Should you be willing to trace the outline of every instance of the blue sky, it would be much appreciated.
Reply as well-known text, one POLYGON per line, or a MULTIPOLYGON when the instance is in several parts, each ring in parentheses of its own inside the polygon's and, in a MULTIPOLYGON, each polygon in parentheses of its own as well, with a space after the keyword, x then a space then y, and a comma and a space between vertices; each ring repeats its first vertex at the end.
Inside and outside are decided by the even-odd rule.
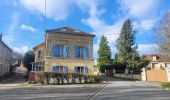
MULTIPOLYGON (((101 35, 105 35, 108 39, 113 55, 116 51, 115 42, 119 35, 121 28, 122 24, 126 18, 130 18, 132 19, 135 31, 137 30, 136 38, 136 42, 139 46, 138 50, 140 54, 155 53, 158 47, 153 38, 154 32, 155 27, 159 20, 166 12, 170 10, 170 0, 46 0, 46 15, 45 19, 46 19, 45 29, 52 29, 61 27, 65 26, 69 26, 87 32, 91 33, 96 35, 94 42, 94 56, 97 57, 97 53, 99 41, 101 35)), ((40 43, 44 41, 44 4, 45 0, 5 0, 0 3, 0 13, 1 11, 0 20, 0 30, 3 34, 3 41, 8 45, 15 51, 19 52, 23 54, 30 49, 40 43)))

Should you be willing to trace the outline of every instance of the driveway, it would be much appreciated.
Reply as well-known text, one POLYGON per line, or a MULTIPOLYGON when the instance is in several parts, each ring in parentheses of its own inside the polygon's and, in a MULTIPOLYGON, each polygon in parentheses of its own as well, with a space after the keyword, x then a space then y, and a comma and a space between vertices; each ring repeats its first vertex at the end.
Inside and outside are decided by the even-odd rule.
POLYGON ((170 100, 170 92, 165 90, 164 90, 157 85, 152 83, 148 83, 139 81, 129 81, 123 80, 112 78, 106 78, 109 84, 94 96, 90 99, 93 100, 170 100))

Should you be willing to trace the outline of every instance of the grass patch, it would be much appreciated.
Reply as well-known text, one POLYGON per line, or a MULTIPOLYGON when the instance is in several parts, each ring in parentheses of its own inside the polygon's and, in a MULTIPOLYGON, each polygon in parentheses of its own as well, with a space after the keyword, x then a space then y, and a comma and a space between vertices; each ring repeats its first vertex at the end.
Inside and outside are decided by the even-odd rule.
POLYGON ((165 82, 167 83, 163 83, 160 85, 164 88, 166 88, 170 89, 170 82, 165 82))

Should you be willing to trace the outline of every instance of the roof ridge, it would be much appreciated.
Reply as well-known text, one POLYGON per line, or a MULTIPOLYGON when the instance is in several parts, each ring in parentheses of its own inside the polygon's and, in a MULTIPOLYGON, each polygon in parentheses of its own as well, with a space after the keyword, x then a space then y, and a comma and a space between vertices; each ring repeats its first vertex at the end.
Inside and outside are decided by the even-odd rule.
POLYGON ((54 29, 46 30, 46 32, 53 32, 58 33, 56 32, 63 33, 70 33, 74 34, 87 35, 95 36, 95 35, 82 31, 79 29, 74 28, 66 26, 62 27, 54 29))

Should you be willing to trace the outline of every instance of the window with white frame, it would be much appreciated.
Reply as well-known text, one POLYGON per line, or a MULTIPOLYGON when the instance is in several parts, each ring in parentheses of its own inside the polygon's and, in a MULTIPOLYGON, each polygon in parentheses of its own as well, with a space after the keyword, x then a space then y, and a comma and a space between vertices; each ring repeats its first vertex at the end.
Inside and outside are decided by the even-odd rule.
POLYGON ((65 45, 60 45, 56 44, 52 46, 51 55, 51 56, 56 57, 69 57, 69 46, 65 45))
POLYGON ((38 56, 38 58, 42 58, 43 56, 43 51, 39 50, 37 54, 38 56))
POLYGON ((79 46, 75 46, 74 49, 74 57, 77 58, 89 58, 89 51, 88 47, 79 46))
POLYGON ((51 68, 52 72, 64 73, 68 72, 68 67, 66 66, 52 66, 52 70, 51 68))
POLYGON ((74 72, 77 73, 82 73, 87 74, 88 72, 88 67, 82 66, 74 66, 74 72))

